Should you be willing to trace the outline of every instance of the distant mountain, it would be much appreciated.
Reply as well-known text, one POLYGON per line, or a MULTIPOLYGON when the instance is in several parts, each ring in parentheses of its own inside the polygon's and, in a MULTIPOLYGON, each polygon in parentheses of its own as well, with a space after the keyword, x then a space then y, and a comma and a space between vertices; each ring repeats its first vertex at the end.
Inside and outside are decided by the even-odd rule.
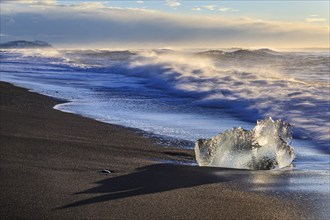
POLYGON ((259 57, 274 56, 279 55, 279 53, 275 51, 271 50, 267 48, 261 48, 263 49, 251 50, 245 49, 241 49, 231 52, 225 54, 229 57, 237 57, 246 58, 251 57, 249 58, 255 57, 259 57))
POLYGON ((195 54, 199 56, 209 57, 215 59, 223 59, 221 60, 228 59, 237 59, 235 58, 242 59, 256 59, 273 58, 277 57, 281 54, 280 53, 269 49, 268 48, 264 48, 253 50, 245 49, 233 48, 231 48, 236 50, 232 51, 212 50, 210 50, 197 53, 195 54))
POLYGON ((224 54, 224 51, 218 50, 207 50, 209 51, 205 51, 197 53, 197 55, 208 56, 220 56, 224 54))
POLYGON ((22 40, 18 41, 12 41, 4 43, 1 43, 0 46, 1 49, 21 49, 38 48, 50 48, 53 46, 49 44, 49 43, 41 41, 27 41, 22 40))

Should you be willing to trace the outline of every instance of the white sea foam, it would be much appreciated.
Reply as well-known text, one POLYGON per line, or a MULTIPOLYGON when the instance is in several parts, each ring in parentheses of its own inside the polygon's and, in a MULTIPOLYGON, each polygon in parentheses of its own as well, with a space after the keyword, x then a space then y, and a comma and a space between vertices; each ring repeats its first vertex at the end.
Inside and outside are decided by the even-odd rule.
POLYGON ((313 138, 318 144, 323 144, 324 148, 328 148, 329 138, 330 117, 329 108, 329 55, 324 53, 318 54, 307 54, 277 53, 266 50, 250 51, 240 50, 232 53, 219 52, 193 54, 172 52, 166 53, 149 52, 140 54, 140 56, 132 61, 130 74, 144 77, 148 84, 157 88, 164 89, 178 95, 194 97, 194 104, 207 107, 218 108, 224 108, 245 120, 254 121, 261 117, 274 116, 288 121, 295 126, 295 135, 300 137, 313 138))
MULTIPOLYGON (((208 120, 203 122, 203 129, 187 132, 190 128, 184 126, 180 127, 180 132, 173 132, 175 137, 186 138, 191 140, 199 135, 208 136, 207 123, 217 120, 216 111, 226 112, 244 121, 253 122, 258 119, 270 116, 277 118, 281 118, 294 126, 294 137, 311 140, 324 150, 329 150, 329 116, 329 54, 316 52, 301 53, 297 52, 277 52, 263 49, 259 50, 204 51, 199 53, 188 51, 158 50, 130 51, 84 50, 29 50, 5 52, 1 52, 2 70, 2 79, 14 80, 34 84, 55 85, 67 89, 57 89, 58 93, 49 89, 41 89, 61 98, 80 100, 87 97, 91 100, 99 100, 101 91, 119 89, 123 92, 130 91, 135 95, 140 94, 148 96, 152 93, 154 99, 161 99, 164 94, 169 96, 166 100, 170 100, 172 107, 160 107, 169 112, 180 111, 183 115, 194 108, 194 117, 201 117, 207 113, 208 120), (188 109, 182 110, 177 103, 182 103, 188 109), (80 93, 74 91, 79 89, 80 93), (72 91, 68 92, 71 87, 72 91)), ((80 108, 79 112, 85 112, 81 108, 87 109, 90 117, 97 113, 97 117, 108 121, 109 116, 102 116, 107 110, 98 115, 99 110, 82 105, 76 105, 72 102, 71 108, 80 108)), ((114 117, 119 124, 123 123, 127 126, 141 126, 135 120, 133 115, 127 111, 126 122, 120 122, 120 117, 114 117)), ((148 113, 164 111, 151 106, 159 106, 152 103, 142 108, 139 104, 137 109, 148 113)), ((162 133, 161 129, 154 129, 146 120, 146 124, 138 128, 147 128, 151 131, 162 133)), ((129 98, 115 99, 124 105, 116 105, 119 113, 129 98)), ((108 97, 102 108, 98 103, 99 108, 106 109, 110 102, 115 102, 108 97)), ((172 122, 171 129, 176 128, 176 124, 172 122)), ((102 91, 102 97, 109 95, 102 91)), ((182 123, 191 126, 192 122, 182 123)), ((154 124, 156 119, 152 118, 154 124)), ((66 104, 64 108, 69 108, 66 104)))

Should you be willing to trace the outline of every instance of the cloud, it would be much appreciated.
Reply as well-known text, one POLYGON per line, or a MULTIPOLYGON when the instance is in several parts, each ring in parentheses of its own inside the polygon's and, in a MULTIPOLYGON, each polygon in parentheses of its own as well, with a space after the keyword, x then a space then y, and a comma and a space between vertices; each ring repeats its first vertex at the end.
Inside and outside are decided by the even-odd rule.
POLYGON ((27 4, 44 5, 56 5, 57 1, 58 0, 2 0, 1 3, 5 3, 18 4, 27 4))
POLYGON ((201 11, 202 9, 198 7, 194 7, 196 8, 192 8, 191 10, 196 11, 201 11))
POLYGON ((145 2, 143 1, 136 1, 136 3, 143 4, 145 2))
POLYGON ((204 5, 206 6, 201 6, 204 8, 210 10, 215 10, 217 6, 215 5, 204 5))
POLYGON ((100 2, 82 2, 77 4, 74 6, 85 9, 92 8, 96 9, 105 8, 106 6, 100 2))
POLYGON ((231 10, 231 8, 220 7, 218 10, 222 12, 225 12, 231 10))
POLYGON ((310 24, 287 23, 261 20, 250 18, 239 18, 235 19, 217 15, 187 15, 167 13, 137 8, 117 8, 94 4, 80 4, 71 5, 58 5, 44 7, 41 11, 39 7, 17 7, 11 4, 2 5, 0 19, 1 31, 9 36, 1 36, 2 41, 23 39, 28 40, 42 40, 47 41, 55 45, 69 46, 112 47, 117 46, 129 48, 134 47, 164 47, 168 46, 189 47, 220 47, 269 45, 269 47, 291 47, 328 45, 329 28, 323 28, 310 24))
POLYGON ((9 36, 9 35, 1 33, 0 32, 0 37, 5 37, 9 36))
POLYGON ((166 4, 167 6, 175 8, 180 6, 182 4, 177 0, 166 0, 166 4))
POLYGON ((215 5, 205 5, 201 7, 203 7, 203 8, 213 11, 213 10, 217 10, 222 12, 233 11, 238 11, 227 7, 222 7, 215 5))
POLYGON ((306 21, 309 23, 324 22, 328 20, 324 18, 319 18, 318 15, 314 14, 313 15, 309 15, 309 17, 305 18, 305 22, 306 21))

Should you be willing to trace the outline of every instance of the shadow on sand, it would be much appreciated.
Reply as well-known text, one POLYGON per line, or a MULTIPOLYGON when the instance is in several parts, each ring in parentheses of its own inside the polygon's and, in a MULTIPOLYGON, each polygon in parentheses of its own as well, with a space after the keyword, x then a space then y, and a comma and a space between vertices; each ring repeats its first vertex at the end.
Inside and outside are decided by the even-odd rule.
POLYGON ((67 208, 113 200, 135 196, 155 193, 173 190, 175 189, 192 187, 207 184, 217 183, 230 181, 238 178, 242 178, 247 172, 243 170, 237 170, 222 168, 220 168, 176 165, 170 164, 157 164, 143 167, 137 169, 136 172, 121 176, 111 178, 96 182, 99 186, 75 194, 98 194, 103 193, 103 195, 99 195, 88 199, 72 203, 60 208, 67 208), (240 175, 237 175, 239 171, 240 175))

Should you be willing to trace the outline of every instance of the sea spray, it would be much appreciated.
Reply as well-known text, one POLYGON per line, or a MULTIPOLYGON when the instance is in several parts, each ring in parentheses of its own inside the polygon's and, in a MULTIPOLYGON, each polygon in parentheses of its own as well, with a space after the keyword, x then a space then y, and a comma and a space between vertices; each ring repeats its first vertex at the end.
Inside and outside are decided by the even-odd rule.
POLYGON ((329 161, 329 107, 329 55, 327 51, 276 52, 265 49, 253 50, 210 50, 206 51, 196 50, 183 51, 158 49, 152 50, 119 51, 107 50, 58 50, 54 48, 49 50, 4 50, 0 51, 1 65, 1 79, 43 94, 71 101, 58 107, 62 110, 72 112, 107 122, 137 128, 159 135, 192 141, 201 138, 209 138, 221 131, 240 126, 249 129, 257 119, 273 116, 295 124, 295 137, 294 144, 299 151, 299 157, 295 164, 299 168, 306 161, 314 161, 305 167, 315 166, 315 161, 329 161))
POLYGON ((290 144, 292 138, 291 129, 291 125, 280 120, 274 121, 270 117, 264 120, 257 121, 257 125, 250 131, 242 128, 234 128, 230 130, 227 130, 210 139, 200 139, 196 141, 195 146, 196 162, 201 166, 228 167, 233 168, 257 170, 263 170, 288 167, 291 164, 295 157, 293 148, 290 144))

